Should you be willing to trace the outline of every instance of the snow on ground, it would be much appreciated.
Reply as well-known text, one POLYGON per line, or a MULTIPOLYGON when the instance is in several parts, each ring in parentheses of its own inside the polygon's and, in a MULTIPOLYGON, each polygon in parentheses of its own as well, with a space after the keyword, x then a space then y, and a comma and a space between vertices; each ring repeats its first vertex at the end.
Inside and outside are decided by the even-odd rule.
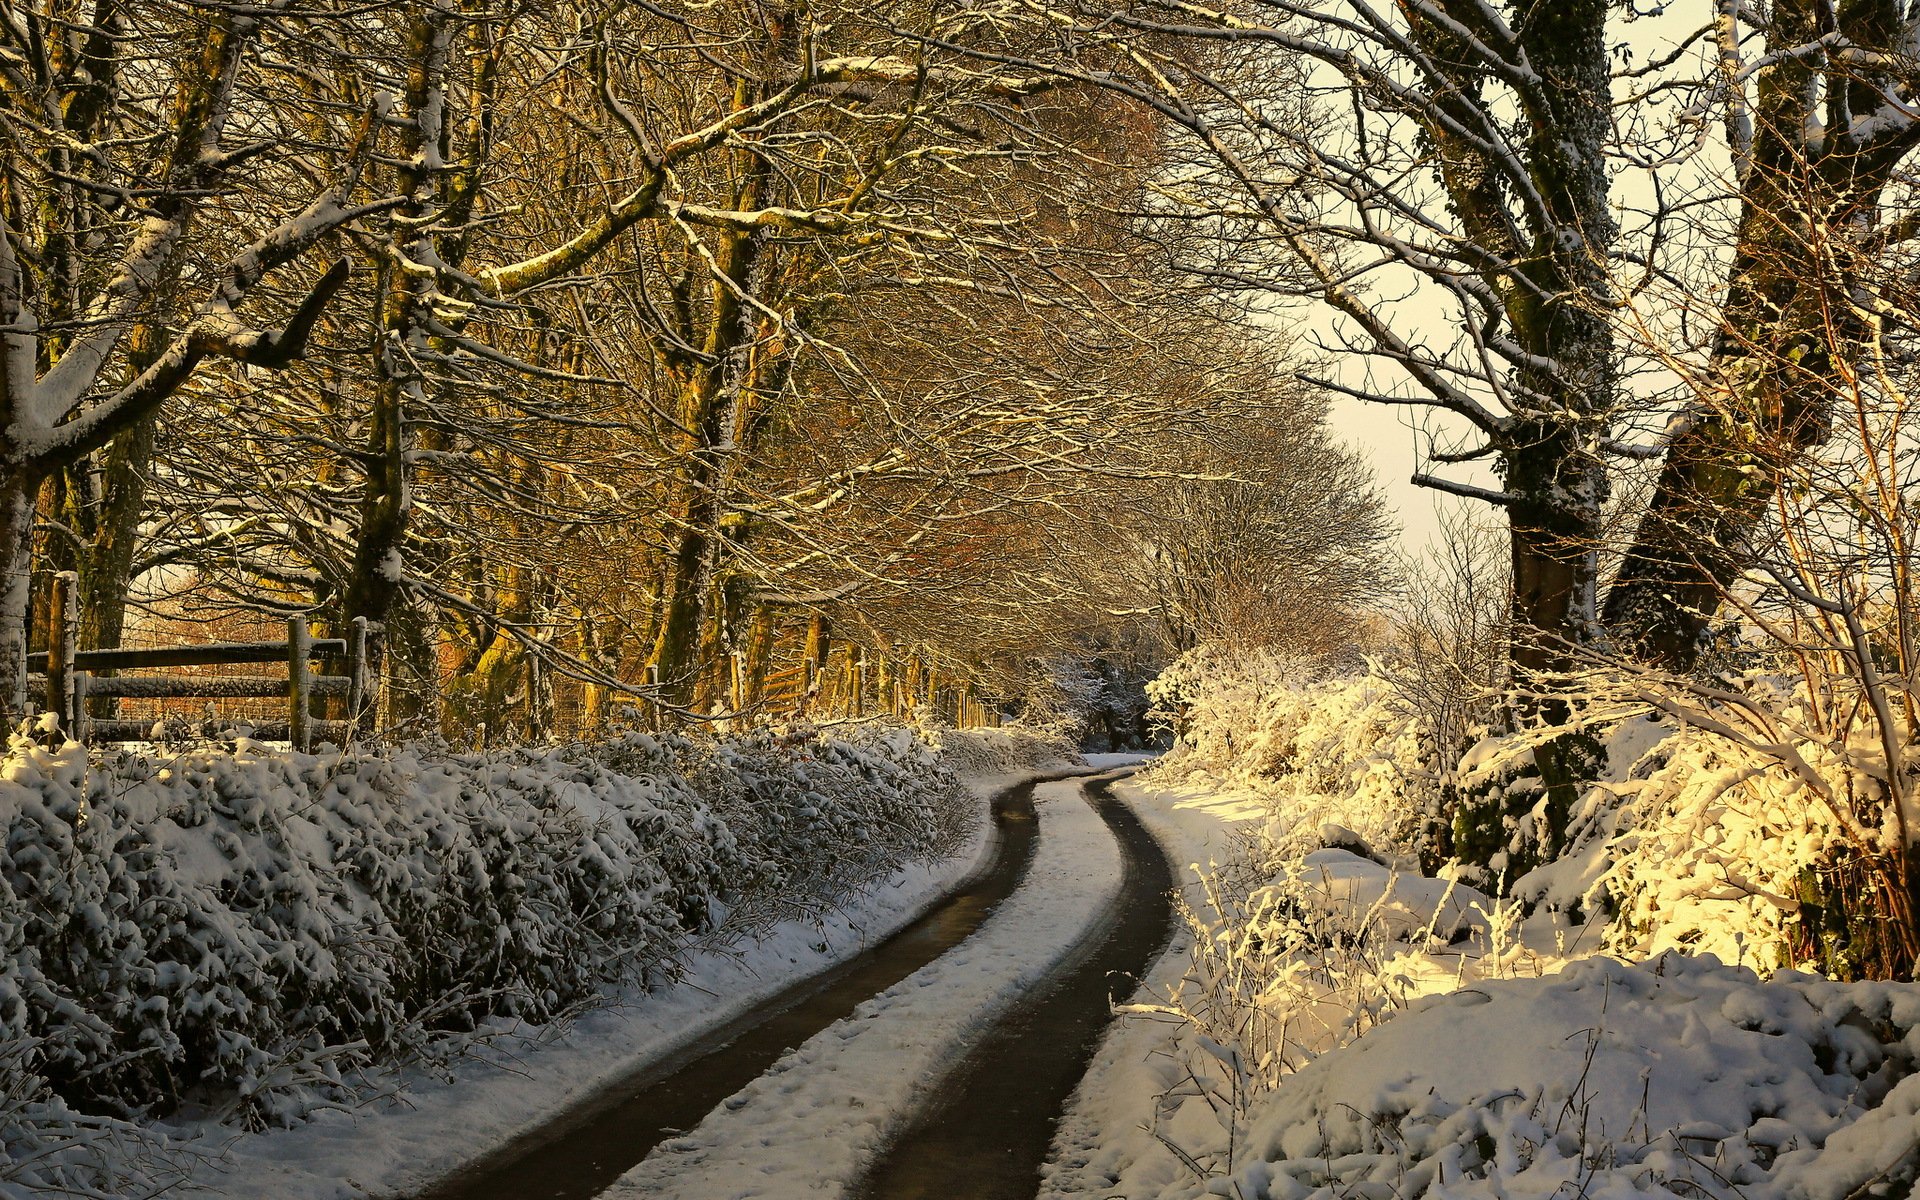
POLYGON ((685 1136, 664 1143, 602 1196, 609 1200, 722 1200, 838 1193, 857 1178, 874 1151, 1006 1003, 1046 975, 1119 893, 1119 848, 1098 815, 1082 800, 1080 784, 1069 781, 1037 788, 1036 807, 1043 831, 1027 880, 970 939, 812 1038, 722 1105, 685 1136))
POLYGON ((1123 767, 1143 765, 1158 757, 1157 752, 1122 751, 1118 752, 1088 753, 1082 756, 1089 767, 1098 770, 1109 770, 1123 767))
MULTIPOLYGON (((307 1125, 243 1136, 216 1127, 202 1136, 227 1152, 204 1165, 191 1182, 217 1196, 328 1200, 416 1191, 699 1038, 784 987, 878 942, 928 909, 980 863, 989 843, 991 824, 981 820, 964 852, 937 864, 913 864, 839 910, 774 926, 761 938, 725 950, 689 955, 682 980, 649 993, 630 987, 566 1027, 507 1027, 479 1057, 455 1062, 448 1072, 407 1071, 398 1081, 399 1101, 317 1114, 307 1125)), ((1034 772, 1007 769, 962 780, 980 800, 1034 772)))
MULTIPOLYGON (((1597 925, 1578 931, 1546 915, 1521 923, 1516 909, 1446 882, 1402 874, 1343 850, 1308 853, 1246 899, 1235 920, 1214 927, 1220 941, 1246 940, 1211 956, 1194 954, 1192 933, 1183 931, 1135 1001, 1164 1004, 1198 957, 1214 976, 1244 969, 1283 1031, 1276 1037, 1212 1038, 1163 1012, 1116 1022, 1063 1120, 1040 1195, 1165 1200, 1224 1194, 1242 1200, 1672 1198, 1832 1200, 1909 1196, 1920 1159, 1920 984, 1842 984, 1785 971, 1764 982, 1749 968, 1673 953, 1635 964, 1597 956, 1597 925), (1258 959, 1305 928, 1335 949, 1258 959), (1248 1061, 1263 1051, 1284 1065, 1248 1061)), ((1168 844, 1201 861, 1270 814, 1255 795, 1125 789, 1136 810, 1168 844)), ((1189 883, 1186 899, 1197 907, 1205 888, 1189 883)))
POLYGON ((1587 959, 1543 980, 1496 980, 1426 1000, 1340 1052, 1324 1056, 1287 1080, 1253 1120, 1234 1183, 1241 1196, 1417 1195, 1445 1183, 1447 1196, 1532 1200, 1584 1196, 1847 1196, 1920 1142, 1912 1117, 1920 1076, 1889 1084, 1920 1052, 1920 993, 1910 984, 1838 984, 1786 971, 1764 984, 1749 970, 1676 953, 1634 966, 1605 958, 1587 959), (1823 1151, 1829 1135, 1888 1098, 1894 1105, 1874 1120, 1881 1134, 1823 1151), (1904 1124, 1904 1142, 1883 1136, 1904 1124))

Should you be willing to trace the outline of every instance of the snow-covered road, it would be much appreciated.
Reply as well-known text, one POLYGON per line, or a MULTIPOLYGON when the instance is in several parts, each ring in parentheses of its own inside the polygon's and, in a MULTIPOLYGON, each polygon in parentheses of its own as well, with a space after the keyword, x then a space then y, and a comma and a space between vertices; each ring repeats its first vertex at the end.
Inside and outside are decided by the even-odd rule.
POLYGON ((1172 923, 1172 869, 1164 850, 1126 804, 1113 797, 1111 780, 1088 784, 1083 791, 1118 842, 1125 868, 1117 900, 1041 986, 1027 991, 994 1018, 981 1040, 938 1088, 932 1104, 923 1104, 870 1168, 854 1194, 862 1200, 952 1200, 955 1178, 965 1177, 967 1200, 1032 1200, 1063 1105, 1080 1082, 1095 1048, 1113 1021, 1112 1003, 1116 989, 1123 1000, 1167 945, 1172 923))
POLYGON ((1116 896, 1122 876, 1119 850, 1103 822, 1082 798, 1080 784, 1065 781, 1036 788, 1035 807, 1044 832, 1026 882, 972 938, 800 1046, 759 1079, 730 1098, 685 1136, 666 1143, 604 1194, 607 1198, 676 1197, 693 1200, 840 1194, 854 1181, 886 1136, 905 1119, 996 1013, 1037 983, 1079 943, 1116 896))
MULTIPOLYGON (((291 1200, 349 1200, 420 1195, 450 1175, 550 1123, 555 1115, 593 1103, 619 1081, 703 1039, 794 983, 862 952, 927 911, 984 862, 990 848, 990 828, 984 822, 960 854, 939 863, 909 866, 843 908, 780 924, 754 942, 688 955, 679 979, 647 993, 636 987, 564 1026, 502 1027, 480 1054, 438 1067, 412 1067, 357 1108, 322 1111, 300 1126, 239 1136, 221 1125, 185 1121, 176 1127, 202 1160, 186 1187, 195 1193, 246 1200, 269 1196, 291 1200)), ((969 783, 984 798, 1017 782, 1017 777, 984 777, 969 783)))

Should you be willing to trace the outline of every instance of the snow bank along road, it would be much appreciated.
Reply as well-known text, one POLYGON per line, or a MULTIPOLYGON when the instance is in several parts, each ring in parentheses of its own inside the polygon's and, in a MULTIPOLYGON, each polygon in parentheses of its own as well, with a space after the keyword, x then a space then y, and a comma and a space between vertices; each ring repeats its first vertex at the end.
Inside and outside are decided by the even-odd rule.
MULTIPOLYGON (((1101 815, 1127 844, 1127 902, 1112 904, 1115 849, 1072 786, 1029 782, 1002 790, 995 798, 996 847, 988 863, 949 898, 880 946, 789 988, 674 1058, 648 1067, 429 1193, 431 1200, 487 1200, 509 1196, 594 1196, 671 1135, 714 1110, 715 1115, 635 1169, 608 1194, 727 1196, 835 1189, 847 1182, 914 1097, 914 1083, 941 1077, 948 1053, 908 1070, 899 1050, 948 1050, 1027 988, 1055 1001, 1049 1007, 1023 995, 983 1042, 1003 1047, 1013 1026, 1047 1045, 1058 1082, 1040 1107, 1002 1115, 989 1137, 1020 1146, 1020 1166, 997 1154, 1031 1195, 1054 1119, 1106 1018, 1106 972, 1137 973, 1165 940, 1166 860, 1133 818, 1099 788, 1101 815), (1084 1032, 1069 1038, 1055 1015, 1035 1025, 1035 1015, 1076 1007, 1084 1032), (796 1157, 775 1169, 750 1161, 764 1156, 775 1139, 796 1157), (838 1114, 855 1114, 851 1131, 834 1127, 838 1114), (1037 836, 1037 807, 1046 809, 1046 838, 1037 836), (1118 961, 1113 950, 1132 947, 1132 957, 1118 961), (915 1027, 902 1042, 901 1021, 915 1027)), ((960 1078, 993 1076, 963 1067, 960 1078)), ((956 1194, 947 1179, 938 1194, 956 1194)))

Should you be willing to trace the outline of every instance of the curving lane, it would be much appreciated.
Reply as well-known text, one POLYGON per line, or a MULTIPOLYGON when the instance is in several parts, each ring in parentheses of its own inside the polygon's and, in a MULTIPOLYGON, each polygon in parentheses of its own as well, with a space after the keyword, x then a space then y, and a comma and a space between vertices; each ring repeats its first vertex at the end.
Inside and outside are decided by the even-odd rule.
POLYGON ((1112 992, 1124 998, 1169 942, 1172 930, 1173 869, 1160 845, 1129 810, 1109 793, 1113 778, 1088 784, 1086 794, 1119 842, 1126 871, 1120 894, 1105 920, 1045 982, 995 1021, 875 1162, 853 1194, 863 1200, 1032 1200, 1038 1190, 1041 1168, 1066 1101, 1083 1076, 1110 1020, 1112 992))
POLYGON ((697 1124, 712 1108, 769 1069, 783 1054, 968 938, 1024 879, 1033 860, 1038 836, 1032 796, 1036 785, 1087 773, 1076 772, 1035 779, 1006 788, 992 798, 995 835, 987 863, 945 900, 874 948, 805 980, 703 1038, 698 1045, 648 1067, 418 1196, 418 1200, 586 1200, 611 1184, 667 1137, 697 1124))

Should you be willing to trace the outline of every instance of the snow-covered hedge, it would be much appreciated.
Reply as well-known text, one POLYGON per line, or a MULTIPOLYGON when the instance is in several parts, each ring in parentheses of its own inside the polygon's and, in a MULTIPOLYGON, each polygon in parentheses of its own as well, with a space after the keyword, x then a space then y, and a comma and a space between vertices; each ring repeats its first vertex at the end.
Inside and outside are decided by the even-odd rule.
POLYGON ((935 728, 922 733, 938 750, 941 760, 957 773, 975 778, 988 779, 1064 769, 1079 765, 1083 761, 1073 742, 1059 730, 1012 725, 1006 727, 965 729, 935 728))
POLYGON ((1372 673, 1326 675, 1311 662, 1269 651, 1235 652, 1205 645, 1185 654, 1148 687, 1159 717, 1174 725, 1175 748, 1142 778, 1144 782, 1166 784, 1195 777, 1257 791, 1266 799, 1271 813, 1266 833, 1276 856, 1305 853, 1320 844, 1323 825, 1355 833, 1368 845, 1388 854, 1413 855, 1421 826, 1438 803, 1438 774, 1428 765, 1433 751, 1420 725, 1385 680, 1372 673))
MULTIPOLYGON (((1144 778, 1167 786, 1189 780, 1245 788, 1262 796, 1271 812, 1256 857, 1266 871, 1324 845, 1358 845, 1405 864, 1417 855, 1432 870, 1450 846, 1463 857, 1453 871, 1477 885, 1576 914, 1609 913, 1606 949, 1635 958, 1681 948, 1767 969, 1815 964, 1832 974, 1854 975, 1881 921, 1842 908, 1848 889, 1831 887, 1835 870, 1859 870, 1859 843, 1884 858, 1899 839, 1895 809, 1873 799, 1886 772, 1876 744, 1859 737, 1838 746, 1809 730, 1804 696, 1792 685, 1760 676, 1741 679, 1724 699, 1649 694, 1638 679, 1597 675, 1587 682, 1586 731, 1597 753, 1597 779, 1582 789, 1562 821, 1531 774, 1539 730, 1490 734, 1463 756, 1444 755, 1391 681, 1373 672, 1321 677, 1307 664, 1268 654, 1229 655, 1203 647, 1179 661, 1151 687, 1162 713, 1180 729, 1177 748, 1144 778)), ((1920 808, 1909 793, 1908 830, 1920 829, 1920 808)))
POLYGON ((764 918, 770 896, 816 905, 906 861, 952 848, 973 818, 951 772, 909 731, 869 733, 862 743, 763 733, 721 745, 632 735, 610 745, 472 755, 421 752, 301 755, 254 746, 166 755, 46 750, 20 739, 0 767, 0 822, 7 854, 0 866, 0 1042, 32 1050, 0 1061, 0 1095, 30 1091, 88 1113, 158 1115, 188 1102, 224 1108, 250 1121, 284 1121, 346 1090, 346 1071, 425 1053, 504 1014, 545 1021, 590 997, 607 980, 666 971, 690 937, 764 918))

